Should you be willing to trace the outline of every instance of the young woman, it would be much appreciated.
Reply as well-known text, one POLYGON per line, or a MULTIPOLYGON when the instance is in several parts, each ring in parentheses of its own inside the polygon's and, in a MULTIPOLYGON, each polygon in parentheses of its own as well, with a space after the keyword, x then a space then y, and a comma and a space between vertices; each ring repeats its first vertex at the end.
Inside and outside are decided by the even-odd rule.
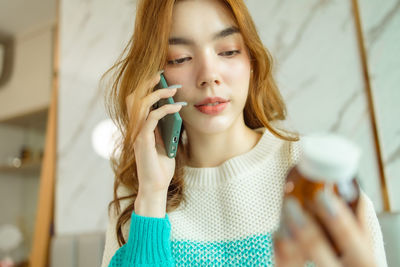
MULTIPOLYGON (((106 238, 103 266, 128 266, 143 265, 160 266, 183 265, 274 265, 273 235, 278 228, 282 204, 284 179, 288 169, 296 163, 298 156, 297 136, 277 128, 275 122, 285 119, 285 106, 272 76, 272 60, 260 39, 243 0, 188 0, 184 1, 166 0, 143 0, 138 3, 134 34, 122 58, 112 69, 117 73, 109 98, 110 112, 120 129, 123 137, 120 147, 120 154, 113 162, 115 175, 114 200, 110 205, 110 220, 106 238), (176 158, 168 158, 157 124, 161 118, 176 111, 182 116, 183 124, 176 158), (152 108, 157 101, 172 96, 177 104, 166 105, 157 109, 152 108), (171 88, 154 90, 160 79, 161 68, 171 88)), ((286 252, 307 242, 308 238, 324 237, 321 231, 310 235, 289 222, 292 235, 282 235, 277 241, 277 262, 285 266, 289 264, 302 264, 307 260, 324 263, 319 257, 328 255, 338 262, 328 245, 324 244, 324 254, 309 253, 315 249, 312 245, 305 246, 293 259, 286 252)), ((354 231, 356 241, 373 233, 375 251, 362 256, 372 262, 385 260, 379 226, 370 201, 363 196, 366 232, 354 231)), ((288 212, 296 218, 306 218, 301 211, 296 213, 292 203, 288 212)), ((351 225, 343 228, 352 231, 358 219, 350 217, 351 225)), ((359 244, 363 253, 368 250, 368 242, 359 244)), ((306 225, 316 226, 310 218, 306 225)), ((337 220, 342 222, 342 213, 338 213, 337 220)))

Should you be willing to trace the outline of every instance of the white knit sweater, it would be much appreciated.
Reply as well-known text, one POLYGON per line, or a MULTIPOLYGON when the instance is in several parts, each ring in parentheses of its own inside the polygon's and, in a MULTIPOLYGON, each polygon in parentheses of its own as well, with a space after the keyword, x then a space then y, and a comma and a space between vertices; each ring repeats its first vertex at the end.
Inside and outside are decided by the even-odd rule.
MULTIPOLYGON (((283 195, 284 180, 288 170, 298 161, 300 152, 298 143, 285 141, 274 136, 265 128, 255 129, 263 134, 261 139, 250 151, 232 158, 217 167, 209 168, 199 168, 185 167, 186 196, 187 202, 176 210, 168 214, 171 225, 171 252, 177 266, 184 266, 196 264, 204 265, 208 264, 212 265, 228 263, 232 265, 273 265, 273 251, 272 234, 278 229, 283 195)), ((380 227, 371 201, 363 194, 367 204, 366 220, 372 237, 374 253, 378 266, 387 266, 380 227)), ((115 226, 117 218, 111 213, 107 234, 102 267, 108 266, 111 259, 119 247, 116 239, 115 226)), ((126 238, 129 232, 129 222, 122 230, 126 238)), ((130 194, 122 187, 118 194, 125 195, 130 194)), ((122 202, 122 208, 127 206, 128 202, 122 202)))

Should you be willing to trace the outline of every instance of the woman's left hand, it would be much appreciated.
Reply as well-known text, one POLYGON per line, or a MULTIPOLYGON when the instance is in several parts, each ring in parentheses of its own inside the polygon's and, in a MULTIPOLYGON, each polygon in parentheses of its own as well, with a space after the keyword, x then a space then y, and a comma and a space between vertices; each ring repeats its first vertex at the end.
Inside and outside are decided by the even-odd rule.
POLYGON ((338 257, 335 251, 321 227, 313 217, 301 207, 297 200, 292 197, 284 199, 283 218, 280 229, 274 239, 276 266, 282 267, 303 266, 308 261, 314 262, 318 267, 333 266, 369 267, 375 266, 373 252, 372 254, 371 244, 364 220, 365 204, 363 198, 360 198, 357 211, 357 218, 352 212, 348 206, 340 199, 332 193, 328 191, 323 191, 318 195, 315 207, 315 213, 331 236, 342 256, 338 257))

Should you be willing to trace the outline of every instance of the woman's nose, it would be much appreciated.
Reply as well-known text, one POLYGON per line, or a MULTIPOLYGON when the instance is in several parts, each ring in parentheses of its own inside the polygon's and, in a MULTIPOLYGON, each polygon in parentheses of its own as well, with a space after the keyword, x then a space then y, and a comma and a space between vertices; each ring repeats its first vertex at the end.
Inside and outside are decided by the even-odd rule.
POLYGON ((215 60, 214 56, 209 54, 205 54, 199 59, 198 66, 198 73, 197 86, 200 88, 213 87, 221 84, 221 81, 218 70, 217 60, 215 60))

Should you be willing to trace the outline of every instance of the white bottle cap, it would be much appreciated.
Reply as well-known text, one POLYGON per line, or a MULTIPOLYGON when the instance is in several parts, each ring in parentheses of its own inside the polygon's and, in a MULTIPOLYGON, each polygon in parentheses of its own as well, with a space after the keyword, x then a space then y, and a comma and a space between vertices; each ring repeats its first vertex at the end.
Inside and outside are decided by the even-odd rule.
POLYGON ((341 181, 345 181, 354 178, 358 170, 358 165, 361 151, 357 145, 345 138, 335 134, 327 133, 321 133, 317 134, 314 134, 304 137, 301 141, 303 152, 302 158, 298 165, 299 171, 307 178, 318 181, 327 181, 335 183, 341 181))

